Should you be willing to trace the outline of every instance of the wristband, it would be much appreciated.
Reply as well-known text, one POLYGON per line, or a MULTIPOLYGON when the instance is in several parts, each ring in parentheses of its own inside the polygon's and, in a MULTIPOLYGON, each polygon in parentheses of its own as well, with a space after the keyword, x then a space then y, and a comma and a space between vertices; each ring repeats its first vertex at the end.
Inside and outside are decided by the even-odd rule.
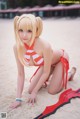
POLYGON ((20 98, 16 98, 16 101, 22 102, 23 100, 20 98))

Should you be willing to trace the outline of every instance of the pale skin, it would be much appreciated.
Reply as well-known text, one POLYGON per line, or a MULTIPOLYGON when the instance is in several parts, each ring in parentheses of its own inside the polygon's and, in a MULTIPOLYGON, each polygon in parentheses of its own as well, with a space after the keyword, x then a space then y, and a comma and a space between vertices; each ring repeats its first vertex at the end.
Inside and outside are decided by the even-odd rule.
MULTIPOLYGON (((36 74, 33 78, 30 84, 28 92, 29 92, 30 96, 28 100, 29 103, 34 104, 36 101, 37 94, 40 89, 46 80, 49 78, 50 81, 48 87, 47 86, 48 93, 53 94, 55 94, 59 92, 63 89, 62 84, 62 75, 63 67, 61 62, 60 61, 60 57, 63 56, 63 51, 61 50, 53 50, 49 44, 42 39, 38 38, 35 38, 34 50, 41 56, 44 58, 44 65, 40 67, 40 68, 36 74), (51 70, 51 66, 54 65, 54 70, 51 70), (51 74, 49 73, 52 72, 51 74)), ((18 71, 17 89, 17 92, 16 97, 21 98, 22 96, 23 89, 24 85, 25 76, 24 67, 21 63, 19 59, 17 53, 17 49, 15 44, 14 47, 13 47, 16 60, 18 71)), ((25 28, 23 31, 19 31, 19 34, 23 42, 27 41, 27 45, 28 44, 30 43, 31 33, 32 32, 28 31, 26 32, 25 28)), ((16 102, 12 103, 10 107, 13 108, 15 108, 21 105, 21 102, 15 101, 16 102)), ((74 76, 74 70, 71 70, 71 73, 69 73, 68 77, 68 81, 70 79, 73 74, 74 76)), ((31 58, 30 62, 30 66, 35 66, 35 64, 32 58, 31 58)), ((69 57, 67 53, 65 52, 64 51, 64 56, 69 62, 69 57)))

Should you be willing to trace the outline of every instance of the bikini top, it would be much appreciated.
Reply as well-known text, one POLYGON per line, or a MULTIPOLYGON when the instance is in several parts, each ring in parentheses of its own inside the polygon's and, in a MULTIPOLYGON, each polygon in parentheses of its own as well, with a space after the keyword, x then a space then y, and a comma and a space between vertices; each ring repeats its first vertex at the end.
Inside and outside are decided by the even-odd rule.
POLYGON ((44 62, 43 57, 36 53, 33 48, 34 47, 34 43, 30 46, 28 46, 25 42, 24 45, 26 49, 27 49, 25 55, 24 53, 24 57, 25 59, 27 64, 29 65, 30 60, 31 56, 36 66, 40 66, 44 64, 44 62))

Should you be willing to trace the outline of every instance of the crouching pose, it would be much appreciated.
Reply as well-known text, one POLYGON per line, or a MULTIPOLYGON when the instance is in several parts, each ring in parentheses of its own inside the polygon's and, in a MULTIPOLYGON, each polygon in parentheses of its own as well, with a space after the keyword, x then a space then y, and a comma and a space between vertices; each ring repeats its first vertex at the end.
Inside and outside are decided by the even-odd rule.
POLYGON ((38 68, 36 72, 33 75, 31 79, 31 82, 28 91, 30 95, 28 102, 33 104, 36 100, 36 98, 37 94, 41 87, 45 86, 45 87, 47 86, 48 93, 53 94, 55 94, 59 92, 64 88, 67 88, 67 82, 70 80, 72 80, 74 75, 76 71, 76 69, 74 66, 69 73, 68 71, 69 67, 69 57, 65 50, 64 49, 56 50, 51 48, 50 44, 41 38, 40 37, 43 27, 42 19, 39 17, 35 17, 34 15, 30 14, 24 14, 20 16, 16 16, 14 19, 14 28, 16 40, 16 44, 14 46, 14 52, 17 64, 18 71, 17 90, 16 98, 15 102, 11 104, 10 108, 15 108, 21 105, 21 100, 24 84, 25 74, 24 70, 24 66, 38 66, 38 68))

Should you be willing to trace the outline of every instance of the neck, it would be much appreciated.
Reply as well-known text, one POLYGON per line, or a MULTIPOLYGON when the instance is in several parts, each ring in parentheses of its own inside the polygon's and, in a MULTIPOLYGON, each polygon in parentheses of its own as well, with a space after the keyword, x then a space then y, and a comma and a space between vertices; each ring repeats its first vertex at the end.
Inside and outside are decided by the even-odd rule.
MULTIPOLYGON (((31 40, 29 40, 29 41, 24 44, 27 44, 29 46, 30 46, 31 40)), ((34 43, 36 40, 36 38, 35 38, 32 44, 34 44, 34 43)), ((32 46, 32 45, 31 44, 31 46, 32 46)))
POLYGON ((30 46, 30 42, 26 42, 28 43, 24 43, 27 44, 29 46, 30 46))
POLYGON ((35 39, 31 46, 30 47, 30 42, 24 43, 26 49, 30 49, 28 48, 32 49, 34 47, 35 39))

